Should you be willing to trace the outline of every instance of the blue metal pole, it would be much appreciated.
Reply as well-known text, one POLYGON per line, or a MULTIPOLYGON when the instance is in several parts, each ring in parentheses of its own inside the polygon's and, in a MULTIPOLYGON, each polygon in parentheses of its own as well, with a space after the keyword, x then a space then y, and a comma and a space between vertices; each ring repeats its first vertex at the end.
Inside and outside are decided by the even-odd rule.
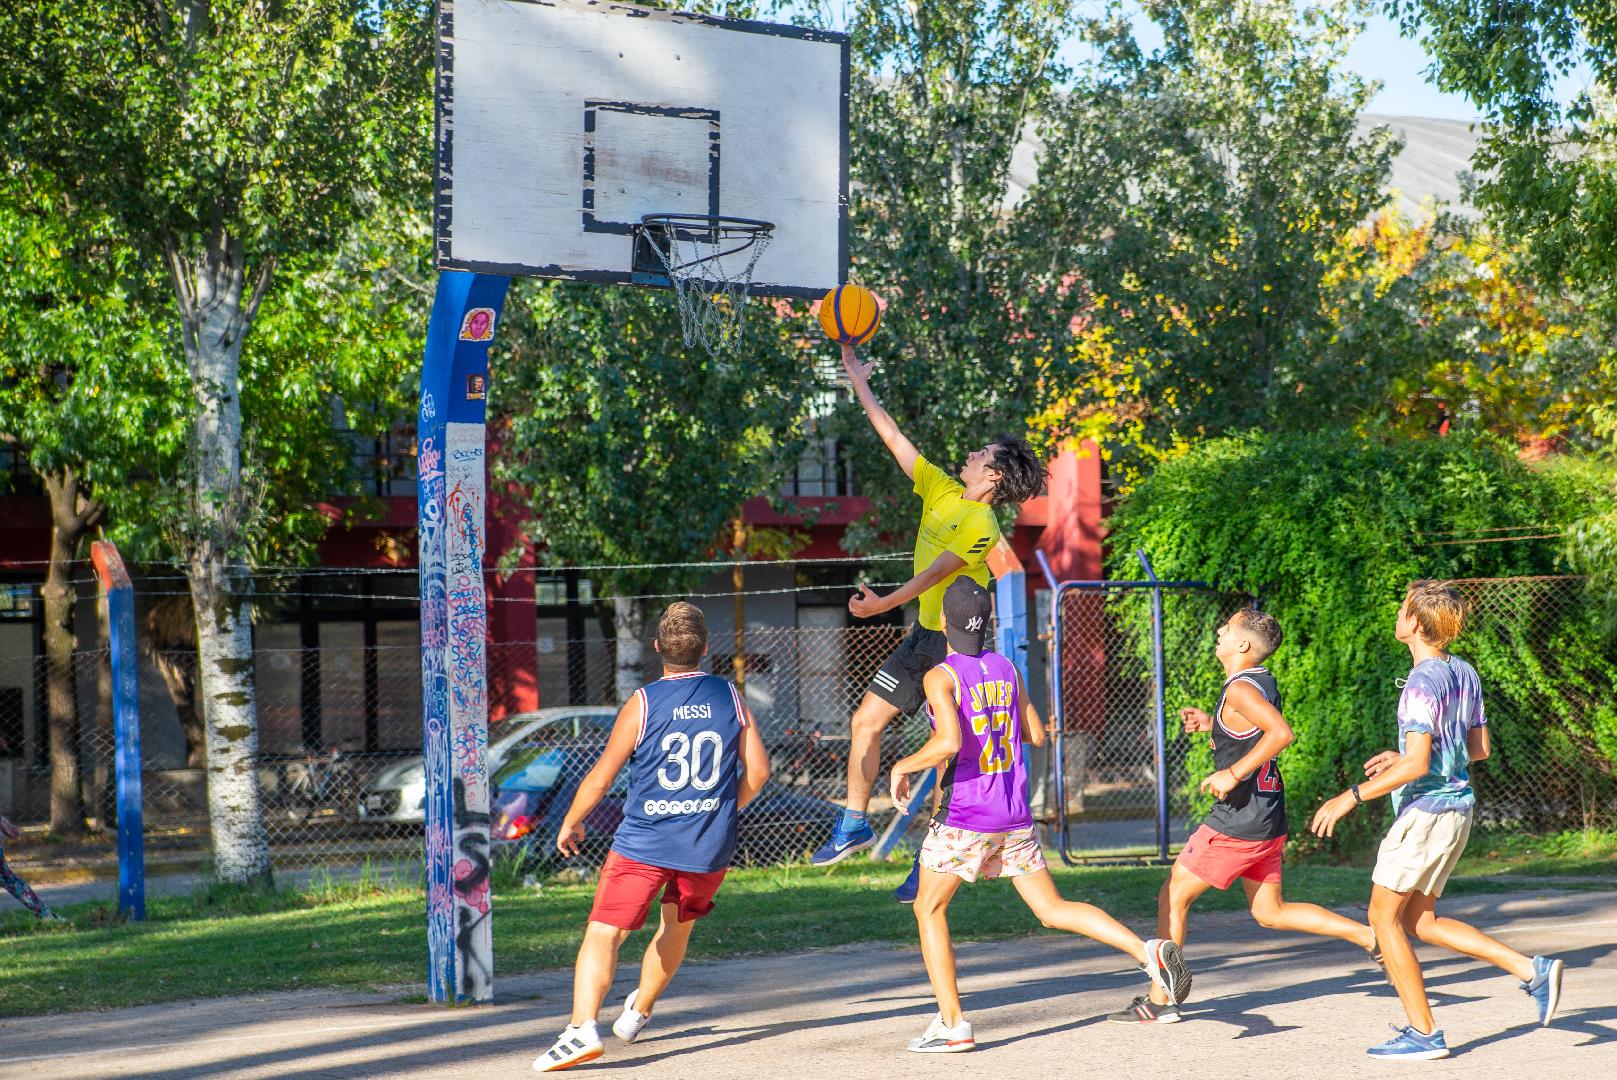
POLYGON ((1135 552, 1151 584, 1151 603, 1154 695, 1154 716, 1153 739, 1156 762, 1157 828, 1159 858, 1164 862, 1168 860, 1169 837, 1166 748, 1165 672, 1162 585, 1158 580, 1145 552, 1141 548, 1135 552))
POLYGON ((113 702, 119 869, 118 909, 132 922, 145 919, 143 826, 139 700, 136 664, 136 634, 131 580, 118 552, 113 544, 99 541, 92 544, 92 560, 105 591, 108 608, 109 641, 113 702))
POLYGON ((484 581, 485 401, 489 383, 488 356, 510 278, 446 270, 440 274, 425 345, 418 422, 418 511, 422 682, 429 999, 437 1003, 492 1001, 492 950, 489 878, 489 793, 487 773, 487 611, 484 581))

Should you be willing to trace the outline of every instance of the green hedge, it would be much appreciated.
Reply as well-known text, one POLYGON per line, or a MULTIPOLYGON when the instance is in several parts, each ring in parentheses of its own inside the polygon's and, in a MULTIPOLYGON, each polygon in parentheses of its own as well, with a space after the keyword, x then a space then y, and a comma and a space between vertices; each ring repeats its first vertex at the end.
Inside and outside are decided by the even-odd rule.
MULTIPOLYGON (((1565 475, 1525 466, 1502 443, 1458 437, 1392 442, 1331 431, 1301 436, 1251 435, 1210 440, 1161 465, 1125 498, 1110 521, 1112 576, 1137 577, 1134 549, 1146 549, 1160 578, 1205 580, 1222 591, 1250 593, 1281 621, 1287 639, 1272 661, 1298 741, 1283 756, 1293 837, 1301 840, 1316 805, 1359 777, 1363 760, 1396 744, 1397 681, 1409 670, 1408 650, 1393 637, 1393 622, 1407 581, 1417 578, 1489 578, 1563 573, 1555 538, 1476 543, 1514 527, 1541 534, 1587 510, 1587 500, 1565 475)), ((1617 755, 1612 647, 1589 603, 1548 618, 1525 598, 1490 613, 1490 628, 1469 633, 1454 648, 1479 666, 1500 755, 1479 770, 1479 791, 1530 788, 1546 767, 1583 770, 1599 786, 1617 755)), ((1216 617, 1209 603, 1170 600, 1165 619, 1168 657, 1181 659, 1168 687, 1170 713, 1185 703, 1209 707, 1222 676, 1211 653, 1216 617)), ((1380 835, 1390 814, 1386 802, 1348 818, 1345 842, 1360 847, 1380 835)), ((1194 785, 1211 768, 1204 738, 1188 747, 1186 791, 1200 805, 1194 785)), ((1542 789, 1539 811, 1576 797, 1542 789)))

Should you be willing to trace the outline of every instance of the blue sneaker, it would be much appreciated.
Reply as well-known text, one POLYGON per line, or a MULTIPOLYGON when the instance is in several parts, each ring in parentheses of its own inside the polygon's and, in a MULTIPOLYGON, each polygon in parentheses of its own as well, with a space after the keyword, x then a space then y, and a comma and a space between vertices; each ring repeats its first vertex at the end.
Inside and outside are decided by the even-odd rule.
POLYGON ((1563 964, 1561 960, 1538 956, 1533 959, 1533 979, 1518 985, 1533 999, 1537 1006, 1541 1026, 1547 1026, 1558 1010, 1563 964))
POLYGON ((1408 1026, 1390 1025, 1396 1033, 1393 1038, 1368 1049, 1367 1054, 1373 1057, 1404 1060, 1433 1060, 1446 1057, 1450 1054, 1441 1031, 1437 1031, 1430 1035, 1423 1034, 1408 1026))
POLYGON ((920 878, 919 854, 917 854, 909 874, 903 883, 894 890, 894 897, 900 904, 913 904, 917 898, 920 878))
POLYGON ((845 814, 835 827, 831 836, 811 857, 811 864, 815 866, 830 866, 840 862, 858 852, 872 847, 876 842, 875 834, 867 820, 856 820, 850 824, 845 814))

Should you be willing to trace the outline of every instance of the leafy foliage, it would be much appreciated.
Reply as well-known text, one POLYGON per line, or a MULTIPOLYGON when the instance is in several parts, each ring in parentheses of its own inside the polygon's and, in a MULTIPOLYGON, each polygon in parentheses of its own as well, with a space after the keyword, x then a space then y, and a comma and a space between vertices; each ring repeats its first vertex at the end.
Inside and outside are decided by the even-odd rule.
MULTIPOLYGON (((1358 765, 1394 741, 1397 680, 1409 670, 1409 654, 1391 632, 1406 583, 1415 578, 1503 577, 1553 572, 1559 567, 1555 539, 1476 543, 1501 528, 1528 527, 1535 534, 1578 513, 1579 484, 1525 467, 1505 445, 1488 438, 1383 441, 1350 434, 1325 432, 1291 436, 1252 434, 1206 441, 1162 464, 1134 490, 1111 520, 1113 559, 1127 561, 1136 547, 1145 548, 1163 579, 1196 579, 1253 596, 1283 624, 1286 640, 1272 663, 1298 740, 1283 760, 1295 836, 1318 803, 1359 777, 1358 765)), ((1601 752, 1609 753, 1617 723, 1609 706, 1615 676, 1610 639, 1596 632, 1585 605, 1555 624, 1526 622, 1515 636, 1461 638, 1455 652, 1476 662, 1488 693, 1517 707, 1489 710, 1504 751, 1487 769, 1508 768, 1512 750, 1525 762, 1555 753, 1552 719, 1520 706, 1527 700, 1551 700, 1564 730, 1600 731, 1601 752), (1594 709, 1586 689, 1602 686, 1607 704, 1594 709)), ((1210 703, 1222 675, 1212 657, 1212 626, 1168 621, 1169 655, 1204 655, 1207 663, 1172 691, 1169 708, 1210 703)), ((1367 841, 1383 820, 1380 811, 1349 817, 1349 842, 1367 841)), ((1193 743, 1191 777, 1197 780, 1211 768, 1201 739, 1193 743)))
MULTIPOLYGON (((803 317, 775 318, 766 304, 751 313, 742 354, 724 362, 683 346, 672 298, 643 290, 598 288, 562 283, 514 283, 501 335, 508 350, 491 385, 492 408, 505 419, 495 475, 520 486, 531 507, 531 535, 553 565, 693 561, 720 546, 743 501, 777 486, 800 452, 808 398, 823 386, 797 340, 803 317)), ((673 593, 707 575, 705 571, 627 571, 600 578, 607 591, 621 595, 673 593)))

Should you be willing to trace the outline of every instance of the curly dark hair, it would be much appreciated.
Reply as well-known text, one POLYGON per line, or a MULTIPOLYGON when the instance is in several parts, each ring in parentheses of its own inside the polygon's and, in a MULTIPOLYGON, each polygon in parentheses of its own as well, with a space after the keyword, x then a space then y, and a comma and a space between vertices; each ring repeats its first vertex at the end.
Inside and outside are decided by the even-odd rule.
POLYGON ((1254 646, 1254 659, 1261 662, 1273 654, 1283 642, 1283 631, 1277 619, 1272 615, 1254 606, 1240 610, 1241 626, 1254 646))
POLYGON ((990 502, 994 505, 1025 502, 1041 493, 1047 480, 1047 470, 1027 440, 1001 433, 992 440, 993 457, 992 468, 1001 474, 990 502))

